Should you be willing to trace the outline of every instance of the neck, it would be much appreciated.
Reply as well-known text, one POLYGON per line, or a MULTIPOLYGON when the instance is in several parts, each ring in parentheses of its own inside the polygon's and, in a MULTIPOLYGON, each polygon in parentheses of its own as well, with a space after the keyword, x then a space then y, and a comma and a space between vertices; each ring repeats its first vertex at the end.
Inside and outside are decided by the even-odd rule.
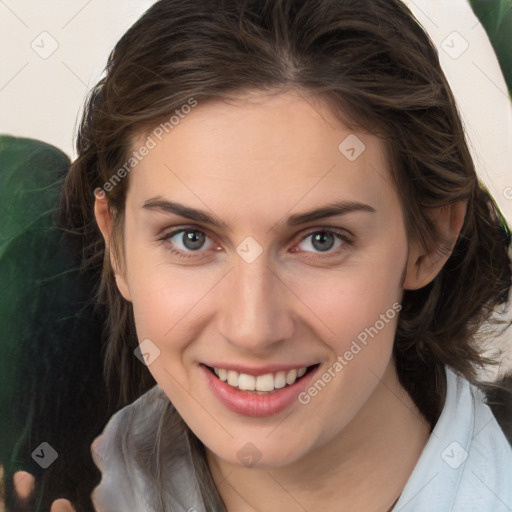
POLYGON ((289 510, 293 511, 316 510, 354 512, 362 510, 370 512, 386 512, 393 505, 406 483, 429 437, 430 425, 421 415, 408 394, 399 383, 394 365, 390 363, 383 377, 368 400, 349 424, 330 441, 289 465, 267 469, 241 467, 226 462, 207 449, 206 454, 209 467, 216 485, 228 511, 244 512, 289 510))

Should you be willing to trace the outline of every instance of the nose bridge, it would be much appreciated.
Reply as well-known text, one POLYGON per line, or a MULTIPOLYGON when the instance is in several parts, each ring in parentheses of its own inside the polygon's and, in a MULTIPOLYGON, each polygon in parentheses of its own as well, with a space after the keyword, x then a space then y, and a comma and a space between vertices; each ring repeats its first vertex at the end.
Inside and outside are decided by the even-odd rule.
POLYGON ((241 258, 235 262, 235 269, 230 274, 224 285, 225 300, 222 301, 221 322, 221 333, 230 343, 249 350, 263 350, 278 341, 292 336, 293 328, 293 320, 289 307, 290 303, 284 285, 269 266, 266 258, 263 254, 250 264, 241 258))

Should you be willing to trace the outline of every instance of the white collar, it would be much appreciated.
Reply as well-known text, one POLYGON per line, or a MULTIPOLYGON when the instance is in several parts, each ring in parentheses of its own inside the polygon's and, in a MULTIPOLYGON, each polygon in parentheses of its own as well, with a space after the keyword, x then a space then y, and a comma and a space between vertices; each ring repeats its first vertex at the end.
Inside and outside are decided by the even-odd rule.
POLYGON ((484 402, 484 394, 463 378, 458 376, 450 369, 446 367, 447 389, 445 405, 432 433, 395 507, 392 512, 507 512, 512 510, 512 449, 490 409, 484 402))

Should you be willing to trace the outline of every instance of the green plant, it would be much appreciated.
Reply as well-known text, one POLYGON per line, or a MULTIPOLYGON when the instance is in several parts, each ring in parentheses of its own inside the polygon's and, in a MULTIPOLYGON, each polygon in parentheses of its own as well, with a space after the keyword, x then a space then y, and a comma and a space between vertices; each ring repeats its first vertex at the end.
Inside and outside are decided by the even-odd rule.
POLYGON ((503 73, 510 93, 512 94, 512 0, 469 0, 472 8, 487 33, 496 53, 503 73))

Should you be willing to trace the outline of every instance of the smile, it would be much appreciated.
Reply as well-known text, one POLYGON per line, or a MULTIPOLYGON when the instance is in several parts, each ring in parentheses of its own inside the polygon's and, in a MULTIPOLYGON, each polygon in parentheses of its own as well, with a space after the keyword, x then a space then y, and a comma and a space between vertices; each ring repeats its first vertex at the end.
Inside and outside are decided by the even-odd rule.
POLYGON ((231 369, 212 367, 199 363, 199 367, 206 380, 207 385, 220 402, 231 411, 247 416, 262 417, 274 415, 286 409, 296 401, 299 394, 306 388, 313 377, 317 372, 320 365, 319 363, 313 365, 272 372, 261 373, 257 376, 231 369))
POLYGON ((269 373, 255 377, 255 376, 244 373, 240 373, 234 370, 229 370, 218 368, 213 368, 214 372, 220 380, 237 389, 245 391, 271 392, 276 389, 280 389, 288 385, 292 385, 306 373, 308 369, 307 367, 302 367, 297 369, 293 369, 288 371, 281 371, 274 373, 269 373))

